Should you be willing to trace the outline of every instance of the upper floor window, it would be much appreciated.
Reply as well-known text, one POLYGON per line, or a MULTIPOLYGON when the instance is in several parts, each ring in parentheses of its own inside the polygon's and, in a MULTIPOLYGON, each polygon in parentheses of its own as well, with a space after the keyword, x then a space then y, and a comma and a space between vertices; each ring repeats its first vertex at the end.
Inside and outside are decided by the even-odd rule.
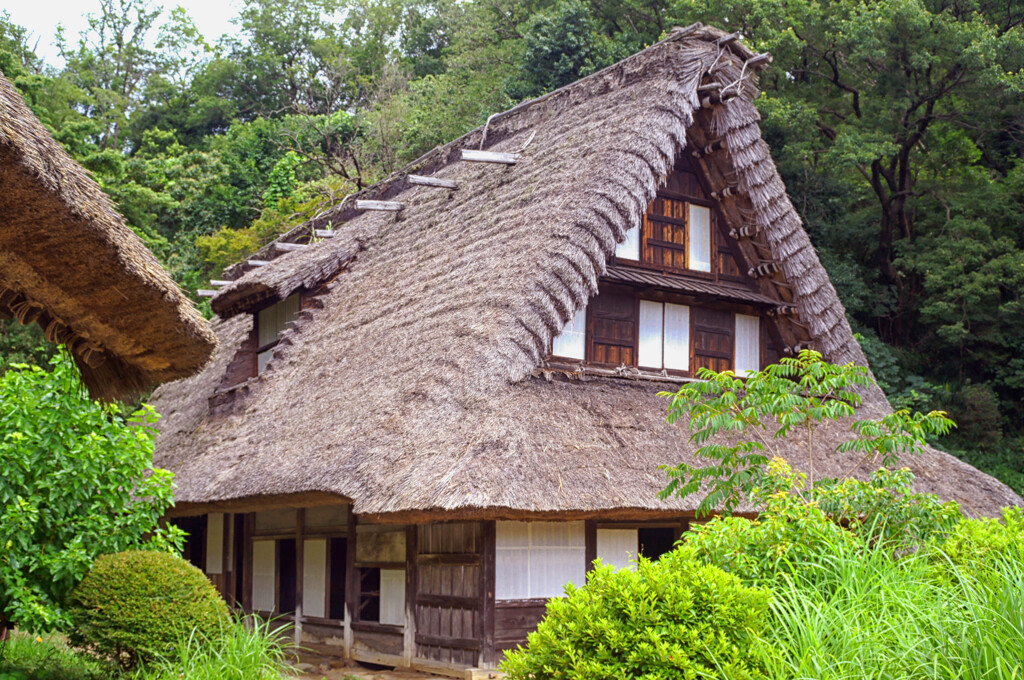
POLYGON ((685 200, 658 196, 652 203, 639 226, 628 231, 625 240, 617 245, 615 255, 618 259, 631 260, 667 269, 688 270, 710 273, 712 269, 712 244, 711 211, 709 207, 685 200))
POLYGON ((288 324, 293 321, 300 310, 300 296, 297 292, 282 301, 260 310, 256 315, 257 339, 257 370, 258 374, 263 372, 272 355, 273 350, 278 343, 280 333, 286 329, 288 324))
POLYGON ((552 356, 610 366, 626 365, 648 370, 680 372, 695 375, 699 368, 706 367, 716 371, 731 370, 741 376, 760 370, 769 340, 758 316, 707 306, 686 305, 671 301, 672 295, 659 300, 612 288, 603 290, 591 300, 587 308, 578 311, 552 343, 552 356))

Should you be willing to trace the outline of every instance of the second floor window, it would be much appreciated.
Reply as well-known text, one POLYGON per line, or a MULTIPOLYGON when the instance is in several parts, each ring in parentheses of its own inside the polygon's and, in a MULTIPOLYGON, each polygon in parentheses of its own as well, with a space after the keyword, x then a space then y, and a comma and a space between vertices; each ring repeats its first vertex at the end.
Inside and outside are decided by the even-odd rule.
POLYGON ((759 316, 714 307, 693 306, 662 300, 649 299, 613 289, 603 291, 591 300, 587 308, 579 310, 552 342, 552 357, 608 366, 634 366, 643 370, 668 371, 693 375, 703 366, 718 371, 731 370, 740 376, 760 370, 764 353, 762 346, 768 341, 759 316))

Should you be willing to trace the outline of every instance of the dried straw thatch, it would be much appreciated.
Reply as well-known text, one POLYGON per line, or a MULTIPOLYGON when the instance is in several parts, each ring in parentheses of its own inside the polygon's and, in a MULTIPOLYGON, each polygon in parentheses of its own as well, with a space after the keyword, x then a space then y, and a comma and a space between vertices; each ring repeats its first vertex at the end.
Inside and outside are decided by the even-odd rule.
MULTIPOLYGON (((722 32, 697 25, 579 82, 493 118, 488 126, 438 149, 360 197, 404 202, 400 215, 356 211, 352 200, 282 238, 294 242, 331 222, 338 235, 253 270, 238 264, 227 273, 236 280, 214 298, 221 349, 209 368, 197 377, 165 386, 154 397, 164 417, 156 462, 178 473, 179 513, 210 507, 251 508, 322 501, 326 494, 353 501, 355 511, 385 520, 464 517, 639 516, 693 510, 696 500, 660 502, 655 496, 666 480, 656 466, 693 458, 685 427, 664 423, 665 400, 655 394, 666 385, 612 378, 568 380, 543 369, 544 353, 552 336, 594 292, 615 244, 639 218, 689 138, 725 137, 729 142, 710 179, 739 188, 746 217, 757 224, 779 262, 811 339, 831 362, 866 362, 779 178, 758 129, 755 82, 743 80, 739 98, 702 113, 696 89, 710 68, 726 83, 750 72, 742 62, 754 55, 736 41, 720 48, 722 32), (235 406, 226 414, 211 415, 206 398, 217 394, 233 354, 251 331, 253 317, 240 311, 331 279, 319 307, 305 311, 285 336, 266 372, 234 392, 235 406), (460 151, 481 148, 523 154, 519 163, 510 167, 460 162, 460 151), (409 186, 407 172, 458 180, 456 191, 409 186)), ((943 453, 930 451, 912 461, 921 488, 961 502, 969 512, 985 514, 1022 500, 999 482, 943 453)), ((819 475, 840 472, 853 463, 841 457, 814 462, 819 475)), ((868 393, 864 410, 877 413, 890 407, 879 390, 868 393)), ((835 426, 822 439, 836 443, 845 433, 835 426)), ((792 452, 795 466, 808 465, 799 452, 792 452)), ((255 256, 270 260, 272 247, 255 256)))
POLYGON ((191 375, 206 363, 217 340, 207 324, 137 236, 126 225, 95 181, 62 149, 30 111, 10 82, 0 74, 0 309, 0 318, 16 317, 21 323, 37 322, 51 342, 65 344, 71 352, 92 395, 107 400, 133 397, 157 384, 191 375))

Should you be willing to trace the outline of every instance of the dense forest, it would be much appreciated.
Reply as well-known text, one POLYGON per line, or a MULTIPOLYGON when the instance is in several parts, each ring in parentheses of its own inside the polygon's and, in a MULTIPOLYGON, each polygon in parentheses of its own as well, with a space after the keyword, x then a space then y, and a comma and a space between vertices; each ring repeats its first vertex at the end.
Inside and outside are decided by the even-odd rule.
MULTIPOLYGON (((182 286, 192 293, 223 268, 353 191, 379 180, 429 149, 482 124, 489 115, 586 75, 658 40, 673 26, 702 21, 741 31, 747 44, 776 58, 760 83, 764 132, 789 189, 882 385, 896 406, 948 409, 960 428, 939 444, 1024 491, 1024 2, 1017 0, 485 0, 244 0, 232 35, 203 37, 182 9, 166 10, 146 0, 100 0, 84 33, 58 36, 63 66, 44 63, 33 51, 35 38, 0 12, 0 67, 55 136, 95 177, 182 286)), ((0 328, 0 361, 42 360, 48 351, 34 330, 6 321, 0 328)))

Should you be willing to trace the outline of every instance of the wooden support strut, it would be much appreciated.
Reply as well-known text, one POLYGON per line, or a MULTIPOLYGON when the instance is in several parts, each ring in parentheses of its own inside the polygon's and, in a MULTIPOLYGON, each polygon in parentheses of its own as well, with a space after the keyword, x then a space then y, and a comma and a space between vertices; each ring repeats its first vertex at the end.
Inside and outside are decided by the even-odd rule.
POLYGON ((701 148, 694 149, 692 152, 692 156, 696 158, 700 158, 711 154, 721 150, 727 150, 728 146, 725 138, 720 138, 713 141, 701 148))
POLYGON ((338 233, 334 230, 329 230, 316 229, 314 232, 315 236, 319 238, 331 238, 333 237, 338 233))
POLYGON ((758 234, 758 228, 756 224, 747 223, 738 228, 730 229, 730 235, 731 237, 738 240, 742 238, 746 238, 750 239, 754 237, 758 234))
POLYGON ((747 60, 745 65, 748 67, 755 67, 763 64, 766 65, 772 61, 772 57, 770 53, 766 52, 757 55, 747 60))
POLYGON ((219 292, 216 290, 198 289, 196 294, 200 297, 213 297, 219 292))
POLYGON ((798 309, 795 305, 787 304, 781 304, 773 308, 768 309, 767 312, 768 316, 774 317, 793 316, 798 316, 798 309))
POLYGON ((462 149, 461 158, 463 161, 493 163, 511 165, 516 164, 520 158, 520 154, 497 152, 483 151, 467 149, 462 149))
POLYGON ((739 96, 739 92, 736 92, 724 95, 718 91, 712 91, 706 96, 701 98, 701 107, 707 109, 720 104, 725 103, 739 96))
POLYGON ((720 200, 728 197, 737 195, 738 191, 733 187, 727 186, 720 191, 711 191, 711 197, 716 200, 720 200))
POLYGON ((405 207, 403 203, 391 201, 365 200, 357 200, 355 203, 356 210, 399 212, 405 207))
POLYGON ((787 354, 795 356, 800 352, 806 349, 812 349, 813 342, 809 341, 804 341, 788 347, 786 349, 787 354))
POLYGON ((261 267, 270 264, 270 261, 266 260, 261 260, 251 259, 247 261, 247 265, 255 267, 261 267))
POLYGON ((230 285, 234 281, 224 280, 210 280, 210 284, 215 287, 222 287, 230 285))
POLYGON ((458 181, 433 177, 410 174, 407 177, 409 183, 415 185, 451 189, 457 189, 458 185, 458 181))
POLYGON ((286 252, 298 251, 307 249, 309 247, 308 244, 278 242, 274 244, 275 249, 280 250, 286 252))
POLYGON ((764 262, 748 270, 748 275, 752 278, 760 278, 769 276, 780 271, 782 266, 776 261, 770 261, 768 262, 764 262))

